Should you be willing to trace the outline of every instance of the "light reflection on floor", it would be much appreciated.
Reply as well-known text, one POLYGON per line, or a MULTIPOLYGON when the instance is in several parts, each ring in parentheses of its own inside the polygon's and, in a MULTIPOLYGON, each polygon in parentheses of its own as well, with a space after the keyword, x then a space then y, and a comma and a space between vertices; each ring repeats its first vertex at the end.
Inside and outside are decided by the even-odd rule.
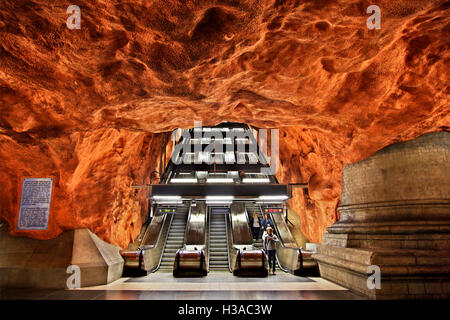
POLYGON ((284 273, 280 273, 263 278, 247 278, 235 277, 225 272, 214 272, 205 277, 197 278, 174 278, 171 273, 159 272, 144 277, 136 278, 122 278, 107 285, 84 288, 73 290, 0 290, 0 299, 25 299, 64 300, 68 299, 79 300, 217 300, 334 300, 358 300, 365 299, 340 286, 319 277, 299 277, 284 273))

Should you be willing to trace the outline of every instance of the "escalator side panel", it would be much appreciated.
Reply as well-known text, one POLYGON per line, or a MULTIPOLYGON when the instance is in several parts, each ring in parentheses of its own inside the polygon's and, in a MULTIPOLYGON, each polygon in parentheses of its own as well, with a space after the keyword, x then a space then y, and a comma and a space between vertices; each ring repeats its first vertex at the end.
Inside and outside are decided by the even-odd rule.
POLYGON ((150 272, 154 272, 159 266, 165 243, 167 238, 168 232, 172 222, 173 216, 171 215, 163 215, 161 219, 162 221, 161 227, 155 242, 153 236, 149 236, 149 241, 147 245, 143 245, 143 260, 142 264, 141 269, 150 272))
POLYGON ((249 225, 247 214, 245 208, 244 203, 240 202, 236 202, 231 205, 231 223, 233 238, 233 245, 252 245, 253 241, 249 225))
POLYGON ((296 242, 285 221, 283 215, 279 214, 270 214, 270 217, 274 223, 276 233, 277 233, 281 243, 277 243, 277 259, 278 263, 283 270, 298 275, 317 275, 318 273, 317 262, 312 258, 310 254, 298 247, 296 242))
POLYGON ((196 205, 191 207, 190 213, 188 219, 186 229, 184 247, 176 251, 173 268, 173 274, 175 277, 196 276, 203 276, 207 275, 208 265, 207 261, 208 259, 206 243, 206 229, 207 223, 206 206, 203 201, 199 201, 196 205))
POLYGON ((146 231, 142 240, 140 247, 143 248, 146 246, 154 246, 157 244, 158 238, 165 220, 166 216, 164 215, 160 215, 153 217, 153 218, 146 231))
POLYGON ((285 247, 293 248, 297 248, 297 244, 288 227, 282 214, 274 213, 276 214, 270 214, 271 219, 274 223, 277 234, 280 239, 285 247))
POLYGON ((205 245, 206 235, 205 236, 206 224, 206 207, 205 202, 199 201, 196 206, 191 208, 191 212, 187 228, 186 241, 185 245, 205 245))
POLYGON ((158 240, 164 232, 164 226, 170 224, 165 215, 154 216, 149 224, 143 226, 139 236, 137 237, 135 242, 129 245, 128 249, 121 251, 123 257, 125 261, 124 270, 124 275, 132 275, 145 273, 157 266, 159 258, 158 257, 161 253, 160 247, 158 249, 158 240))

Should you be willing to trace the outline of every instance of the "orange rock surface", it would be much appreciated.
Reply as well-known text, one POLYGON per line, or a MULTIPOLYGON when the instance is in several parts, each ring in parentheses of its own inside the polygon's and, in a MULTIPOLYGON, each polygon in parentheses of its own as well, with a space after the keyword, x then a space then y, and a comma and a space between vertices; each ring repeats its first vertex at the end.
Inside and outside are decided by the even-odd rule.
POLYGON ((45 239, 57 236, 62 230, 87 227, 107 241, 125 247, 139 232, 145 207, 143 191, 136 192, 130 185, 149 182, 150 173, 157 168, 161 133, 180 127, 193 127, 193 120, 202 120, 205 126, 227 121, 244 122, 259 128, 280 128, 281 170, 277 173, 281 182, 308 182, 309 194, 297 189, 291 204, 302 217, 302 232, 313 242, 319 242, 324 229, 338 219, 342 165, 363 159, 389 144, 410 139, 431 131, 449 130, 450 2, 414 0, 388 1, 324 0, 172 1, 166 0, 144 1, 79 1, 81 12, 81 30, 69 30, 66 26, 68 1, 2 0, 0 7, 0 179, 2 186, 0 197, 1 218, 9 223, 12 234, 45 239), (55 176, 55 190, 49 227, 47 231, 18 232, 15 228, 18 211, 20 181, 23 176, 55 176), (368 30, 366 7, 376 3, 381 9, 381 29, 368 30))

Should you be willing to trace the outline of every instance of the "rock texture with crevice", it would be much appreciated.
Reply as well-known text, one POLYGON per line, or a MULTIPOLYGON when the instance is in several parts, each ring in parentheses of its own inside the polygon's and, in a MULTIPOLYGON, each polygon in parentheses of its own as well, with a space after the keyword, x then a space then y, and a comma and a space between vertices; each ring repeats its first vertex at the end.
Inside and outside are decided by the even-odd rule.
POLYGON ((301 216, 303 232, 312 242, 320 242, 323 231, 337 219, 343 165, 363 159, 392 143, 411 139, 427 132, 449 130, 449 77, 450 1, 413 1, 318 0, 178 1, 131 1, 81 0, 76 3, 81 9, 81 30, 69 30, 66 26, 68 1, 30 1, 2 0, 0 7, 0 178, 2 185, 0 200, 1 218, 9 223, 12 234, 45 239, 54 238, 64 230, 87 227, 105 240, 124 247, 138 234, 145 209, 142 192, 135 193, 131 185, 149 182, 149 173, 156 169, 161 140, 160 133, 193 126, 193 120, 202 120, 205 126, 227 121, 245 122, 258 128, 279 128, 281 157, 280 182, 308 182, 308 195, 298 189, 291 204, 301 216), (20 232, 14 229, 18 212, 19 184, 22 176, 54 176, 56 183, 50 225, 47 231, 20 232), (368 30, 366 9, 371 3, 381 7, 381 30, 368 30))

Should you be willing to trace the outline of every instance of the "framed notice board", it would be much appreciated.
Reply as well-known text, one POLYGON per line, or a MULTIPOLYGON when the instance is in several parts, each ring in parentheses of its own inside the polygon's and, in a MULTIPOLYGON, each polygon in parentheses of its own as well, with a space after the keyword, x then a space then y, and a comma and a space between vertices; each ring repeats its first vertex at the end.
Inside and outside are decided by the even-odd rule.
POLYGON ((53 178, 23 178, 21 192, 21 197, 17 227, 18 230, 47 230, 52 196, 53 178))

